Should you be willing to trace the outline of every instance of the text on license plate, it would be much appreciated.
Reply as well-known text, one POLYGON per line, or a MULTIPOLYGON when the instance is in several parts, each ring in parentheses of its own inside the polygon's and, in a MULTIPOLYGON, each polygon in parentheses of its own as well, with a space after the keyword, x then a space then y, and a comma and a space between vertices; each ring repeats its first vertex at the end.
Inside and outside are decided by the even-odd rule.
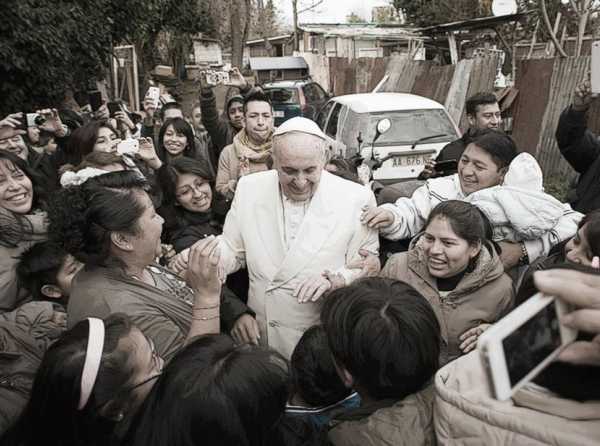
POLYGON ((284 116, 284 111, 274 111, 273 116, 277 118, 283 118, 284 116))
POLYGON ((421 154, 417 155, 411 155, 397 156, 392 159, 393 163, 392 162, 392 167, 418 166, 424 166, 427 161, 431 158, 431 154, 421 154))

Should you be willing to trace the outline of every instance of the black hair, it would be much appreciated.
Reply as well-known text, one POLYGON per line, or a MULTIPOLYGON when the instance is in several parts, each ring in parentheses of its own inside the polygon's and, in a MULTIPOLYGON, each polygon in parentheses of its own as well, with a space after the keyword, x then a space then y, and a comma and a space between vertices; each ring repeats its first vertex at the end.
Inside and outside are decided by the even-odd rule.
POLYGON ((171 109, 175 109, 182 110, 182 106, 177 102, 168 102, 161 107, 159 114, 161 120, 164 120, 164 116, 166 111, 171 109))
POLYGON ((50 446, 69 445, 99 445, 114 444, 113 434, 116 422, 112 421, 127 406, 128 394, 117 398, 115 391, 130 384, 132 376, 132 368, 129 364, 130 353, 118 348, 119 342, 131 332, 133 326, 126 315, 115 313, 104 320, 105 334, 102 357, 96 380, 87 404, 82 410, 77 410, 81 392, 81 381, 86 355, 90 325, 87 319, 79 322, 69 330, 46 351, 35 377, 29 401, 20 417, 0 441, 3 445, 20 446, 32 446, 42 444, 50 446), (51 430, 42 428, 51 425, 51 430))
POLYGON ((145 209, 139 195, 147 190, 147 182, 136 171, 118 171, 108 173, 89 179, 80 186, 69 187, 58 192, 49 203, 48 210, 50 236, 68 252, 85 264, 106 266, 110 260, 111 232, 118 231, 135 234, 139 230, 138 221, 145 209))
POLYGON ((587 224, 587 226, 583 232, 583 234, 587 242, 591 252, 592 256, 600 256, 600 209, 596 209, 583 216, 578 226, 578 230, 582 228, 587 224))
POLYGON ((458 200, 447 200, 436 205, 430 213, 426 222, 423 228, 425 229, 437 218, 441 218, 447 220, 455 234, 459 237, 467 241, 470 245, 485 244, 492 241, 493 237, 493 227, 489 220, 478 207, 470 203, 458 200))
POLYGON ((173 160, 168 164, 163 164, 158 172, 158 178, 159 184, 163 193, 163 203, 167 205, 172 205, 177 202, 176 192, 178 176, 184 174, 192 174, 198 176, 212 184, 214 181, 214 177, 211 171, 211 167, 205 159, 195 159, 184 156, 173 160))
MULTIPOLYGON (((600 366, 583 365, 554 361, 533 380, 535 383, 545 387, 564 398, 573 399, 579 401, 600 400, 600 366)), ((597 269, 584 265, 569 263, 555 264, 550 269, 565 269, 578 271, 584 273, 598 276, 600 273, 597 269)), ((576 341, 591 342, 595 335, 580 332, 576 341)), ((534 283, 531 295, 535 294, 538 290, 534 283)))
POLYGON ((84 156, 92 152, 96 143, 98 132, 101 128, 107 128, 112 131, 115 135, 119 135, 116 129, 106 120, 99 120, 97 121, 92 121, 74 130, 70 137, 66 146, 65 155, 65 160, 67 164, 78 165, 82 160, 84 156))
POLYGON ((478 106, 485 105, 496 104, 498 101, 496 97, 493 93, 489 92, 480 92, 468 98, 465 104, 466 112, 467 115, 475 116, 478 110, 478 106))
POLYGON ((425 388, 438 368, 441 341, 440 326, 431 306, 423 296, 408 284, 395 280, 380 278, 366 278, 332 292, 325 301, 321 313, 321 318, 335 362, 351 374, 360 393, 365 392, 372 399, 402 399, 425 388))
POLYGON ((158 140, 157 155, 163 163, 169 162, 170 156, 164 145, 164 136, 168 127, 172 125, 176 133, 184 135, 187 139, 187 144, 181 155, 192 158, 197 158, 197 152, 194 134, 191 126, 185 119, 176 117, 166 120, 161 127, 159 133, 158 140))
POLYGON ((250 102, 264 102, 268 103, 270 108, 272 109, 272 104, 270 99, 268 95, 266 95, 262 89, 256 89, 251 92, 245 97, 243 105, 244 116, 247 111, 247 107, 250 102))
POLYGON ((132 445, 155 446, 168 444, 172 446, 202 445, 207 446, 264 446, 272 436, 284 412, 288 393, 288 371, 286 362, 279 354, 271 350, 247 344, 235 346, 231 338, 225 335, 206 335, 198 338, 186 346, 169 362, 144 403, 131 427, 129 435, 133 437, 132 445))
POLYGON ((57 275, 65 260, 68 254, 57 243, 49 241, 45 241, 34 244, 21 255, 16 271, 20 287, 28 290, 34 299, 39 300, 45 300, 46 297, 41 290, 44 285, 57 285, 57 275))
MULTIPOLYGON (((16 247, 20 242, 31 239, 33 235, 33 228, 31 222, 24 216, 5 209, 0 212, 0 246, 11 248, 16 247)), ((25 161, 12 153, 0 150, 0 163, 4 162, 10 164, 20 170, 28 177, 32 184, 33 197, 32 202, 31 211, 38 209, 44 209, 46 205, 47 192, 47 186, 43 178, 25 161)))
POLYGON ((502 132, 492 129, 476 129, 469 133, 471 138, 469 145, 473 144, 480 148, 490 155, 496 165, 498 170, 509 166, 513 159, 519 154, 514 140, 509 136, 502 132))
POLYGON ((290 365, 293 392, 299 396, 305 402, 314 407, 328 406, 339 402, 350 394, 351 390, 345 387, 338 374, 331 355, 331 351, 327 342, 327 335, 322 326, 313 326, 304 332, 292 354, 290 365))
POLYGON ((111 165, 118 164, 125 167, 123 159, 124 158, 115 152, 91 152, 84 157, 81 163, 74 168, 74 171, 78 171, 88 167, 92 167, 101 169, 104 167, 111 165))

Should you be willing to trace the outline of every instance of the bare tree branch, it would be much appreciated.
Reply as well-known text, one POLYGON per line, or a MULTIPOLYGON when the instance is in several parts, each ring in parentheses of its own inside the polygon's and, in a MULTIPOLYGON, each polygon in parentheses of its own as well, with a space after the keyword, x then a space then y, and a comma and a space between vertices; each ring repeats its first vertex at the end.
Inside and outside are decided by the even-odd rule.
POLYGON ((303 9, 298 10, 297 14, 300 14, 314 9, 320 5, 325 1, 323 0, 313 0, 311 4, 311 5, 308 6, 303 8, 303 9))
POLYGON ((548 13, 546 8, 546 4, 545 0, 540 0, 540 7, 543 20, 547 30, 553 43, 556 49, 562 57, 568 57, 568 56, 560 44, 554 32, 548 16, 548 13))

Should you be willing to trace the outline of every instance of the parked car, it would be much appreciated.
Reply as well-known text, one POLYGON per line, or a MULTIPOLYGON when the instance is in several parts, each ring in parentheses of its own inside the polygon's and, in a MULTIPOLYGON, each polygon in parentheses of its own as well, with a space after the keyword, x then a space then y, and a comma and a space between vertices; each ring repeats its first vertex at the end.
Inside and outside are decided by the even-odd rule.
POLYGON ((430 99, 416 95, 400 93, 367 93, 340 96, 332 98, 319 112, 316 121, 325 133, 345 145, 345 158, 359 154, 372 164, 382 164, 373 173, 373 179, 387 184, 415 178, 419 175, 428 159, 436 156, 447 143, 456 139, 460 136, 458 128, 442 105, 430 99), (389 118, 391 125, 388 131, 380 135, 372 148, 372 142, 376 133, 377 123, 385 118, 389 118))
POLYGON ((318 83, 311 80, 299 80, 295 81, 275 81, 264 84, 262 88, 269 97, 273 105, 275 122, 275 126, 279 126, 288 119, 297 116, 302 116, 310 119, 314 119, 317 113, 330 97, 318 83))

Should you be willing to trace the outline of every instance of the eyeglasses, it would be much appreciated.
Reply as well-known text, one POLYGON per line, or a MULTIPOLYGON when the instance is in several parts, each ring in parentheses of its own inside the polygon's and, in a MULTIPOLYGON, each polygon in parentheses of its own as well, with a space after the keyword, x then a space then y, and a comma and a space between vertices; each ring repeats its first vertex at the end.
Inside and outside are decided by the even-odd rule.
POLYGON ((176 195, 177 199, 178 198, 191 194, 194 190, 201 194, 207 195, 203 189, 203 186, 208 183, 202 181, 196 180, 193 184, 184 186, 177 190, 176 195))

